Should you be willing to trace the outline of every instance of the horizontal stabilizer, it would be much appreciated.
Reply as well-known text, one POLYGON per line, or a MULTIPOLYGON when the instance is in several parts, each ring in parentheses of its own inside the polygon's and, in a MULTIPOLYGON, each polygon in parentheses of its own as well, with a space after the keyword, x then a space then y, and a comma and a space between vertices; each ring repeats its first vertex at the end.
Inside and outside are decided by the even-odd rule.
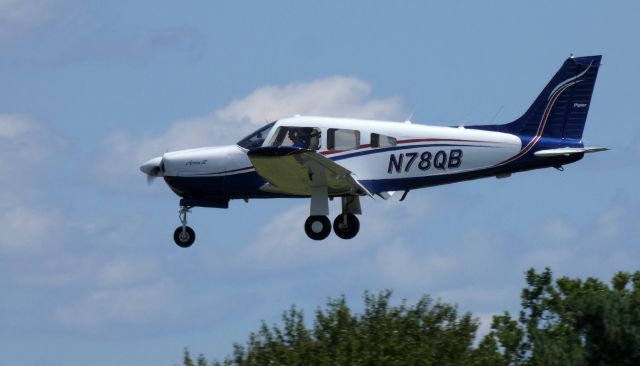
POLYGON ((569 155, 579 154, 599 152, 609 150, 608 148, 600 147, 586 147, 582 148, 561 148, 545 150, 541 150, 534 153, 535 156, 540 157, 571 156, 569 155))

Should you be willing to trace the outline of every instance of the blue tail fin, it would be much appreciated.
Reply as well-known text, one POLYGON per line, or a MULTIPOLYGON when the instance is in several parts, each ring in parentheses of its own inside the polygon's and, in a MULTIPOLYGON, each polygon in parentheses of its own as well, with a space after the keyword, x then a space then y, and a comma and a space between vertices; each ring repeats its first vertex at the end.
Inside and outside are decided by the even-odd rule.
POLYGON ((582 57, 571 57, 566 60, 558 71, 529 108, 521 117, 514 121, 503 125, 469 126, 469 128, 506 132, 523 137, 545 137, 563 139, 581 140, 602 55, 582 57))

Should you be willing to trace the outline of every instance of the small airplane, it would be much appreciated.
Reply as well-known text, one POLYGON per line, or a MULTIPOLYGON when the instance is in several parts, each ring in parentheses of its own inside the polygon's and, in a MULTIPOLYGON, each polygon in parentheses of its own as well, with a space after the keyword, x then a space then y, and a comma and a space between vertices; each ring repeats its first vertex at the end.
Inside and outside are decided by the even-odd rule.
POLYGON ((564 165, 583 159, 584 154, 607 150, 600 147, 584 147, 582 136, 601 59, 601 55, 581 57, 570 55, 523 116, 507 124, 451 127, 430 126, 411 123, 297 115, 269 123, 233 145, 184 150, 166 153, 143 164, 140 169, 148 178, 163 177, 168 186, 180 197, 179 217, 181 224, 174 232, 174 242, 181 247, 189 247, 195 242, 195 231, 187 225, 187 214, 194 207, 228 208, 231 199, 298 197, 310 198, 310 214, 304 225, 307 236, 314 240, 323 240, 333 231, 341 239, 351 239, 357 235, 360 225, 356 215, 362 214, 360 197, 377 195, 386 200, 395 192, 403 192, 400 202, 414 189, 489 177, 505 178, 516 172, 552 167, 562 171, 564 165), (328 200, 339 197, 343 210, 330 224, 328 200))

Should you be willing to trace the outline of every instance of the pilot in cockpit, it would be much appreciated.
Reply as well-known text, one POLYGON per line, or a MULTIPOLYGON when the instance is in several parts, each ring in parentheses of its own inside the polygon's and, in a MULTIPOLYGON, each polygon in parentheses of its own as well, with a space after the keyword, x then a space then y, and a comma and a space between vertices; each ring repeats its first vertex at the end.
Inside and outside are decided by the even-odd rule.
POLYGON ((292 146, 302 148, 308 148, 309 144, 309 139, 305 139, 305 135, 303 132, 304 128, 291 128, 288 133, 288 137, 292 142, 292 146))
POLYGON ((299 128, 292 128, 288 133, 288 138, 292 141, 293 145, 291 146, 302 148, 315 150, 318 149, 319 141, 318 142, 319 135, 319 131, 314 131, 314 128, 304 127, 299 128))

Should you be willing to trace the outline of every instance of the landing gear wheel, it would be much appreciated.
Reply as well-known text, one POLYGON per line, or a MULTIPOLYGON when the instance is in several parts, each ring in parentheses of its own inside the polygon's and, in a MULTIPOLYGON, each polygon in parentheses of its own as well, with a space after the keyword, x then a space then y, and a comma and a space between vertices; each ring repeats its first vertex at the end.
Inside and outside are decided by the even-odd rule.
POLYGON ((359 221, 355 215, 351 213, 341 214, 336 217, 333 223, 333 230, 337 236, 343 239, 351 239, 357 235, 359 231, 360 226, 359 221))
POLYGON ((183 226, 185 227, 180 226, 175 230, 174 235, 174 241, 179 247, 186 248, 190 247, 194 243, 195 239, 195 233, 193 229, 188 226, 183 226))
POLYGON ((308 237, 314 240, 322 240, 326 238, 330 234, 331 230, 331 223, 328 217, 319 215, 317 216, 309 216, 305 223, 305 231, 308 237))

